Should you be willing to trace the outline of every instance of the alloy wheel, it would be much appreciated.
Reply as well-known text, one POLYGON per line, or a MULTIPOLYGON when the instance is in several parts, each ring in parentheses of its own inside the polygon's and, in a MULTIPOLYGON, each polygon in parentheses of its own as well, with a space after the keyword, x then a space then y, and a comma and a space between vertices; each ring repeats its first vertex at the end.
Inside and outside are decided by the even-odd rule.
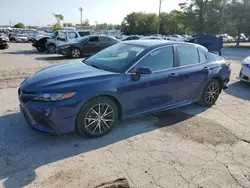
POLYGON ((78 49, 73 49, 72 52, 72 57, 77 58, 81 57, 80 56, 80 50, 78 49))
POLYGON ((85 122, 85 127, 89 133, 93 134, 94 135, 100 135, 104 132, 110 129, 111 129, 112 126, 115 120, 115 111, 112 106, 106 103, 99 103, 94 106, 87 112, 84 120, 85 122))
POLYGON ((212 82, 207 88, 205 95, 205 99, 206 103, 210 104, 214 104, 216 101, 220 93, 220 85, 219 87, 218 83, 214 82, 212 82))
POLYGON ((56 47, 54 45, 50 45, 48 48, 49 53, 55 53, 56 51, 56 47))

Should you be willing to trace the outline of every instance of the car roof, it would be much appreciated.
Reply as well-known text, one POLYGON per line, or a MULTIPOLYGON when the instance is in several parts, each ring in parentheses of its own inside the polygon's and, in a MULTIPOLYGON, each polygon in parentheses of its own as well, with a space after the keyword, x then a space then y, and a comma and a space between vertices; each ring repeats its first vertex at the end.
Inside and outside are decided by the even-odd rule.
POLYGON ((170 41, 162 40, 154 40, 150 39, 152 40, 136 40, 128 41, 124 41, 121 43, 136 45, 140 46, 147 47, 155 48, 163 46, 176 45, 180 44, 192 46, 200 48, 200 45, 195 44, 191 43, 183 42, 170 41))

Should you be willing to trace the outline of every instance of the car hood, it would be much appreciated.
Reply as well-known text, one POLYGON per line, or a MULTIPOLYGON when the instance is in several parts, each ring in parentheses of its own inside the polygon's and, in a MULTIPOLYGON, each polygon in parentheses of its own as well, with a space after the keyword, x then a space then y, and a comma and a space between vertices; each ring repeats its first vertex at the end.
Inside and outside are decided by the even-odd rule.
POLYGON ((246 58, 245 58, 242 63, 245 64, 246 64, 250 65, 250 56, 246 58))
POLYGON ((34 39, 38 41, 39 40, 43 38, 51 38, 49 35, 37 34, 34 36, 34 39))
POLYGON ((78 88, 82 85, 88 83, 93 82, 97 82, 109 75, 116 74, 114 73, 98 69, 87 65, 81 62, 70 62, 68 63, 60 63, 60 64, 48 67, 37 72, 32 75, 23 82, 21 86, 22 89, 27 91, 42 92, 58 92, 62 89, 67 90, 74 88, 74 90, 78 88))

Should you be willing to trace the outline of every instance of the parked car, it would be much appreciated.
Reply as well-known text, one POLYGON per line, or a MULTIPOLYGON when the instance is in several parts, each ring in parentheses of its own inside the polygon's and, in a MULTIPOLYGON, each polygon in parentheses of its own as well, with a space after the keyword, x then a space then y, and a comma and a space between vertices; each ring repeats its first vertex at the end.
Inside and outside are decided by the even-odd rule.
POLYGON ((133 40, 137 40, 141 38, 140 37, 136 35, 129 35, 131 36, 127 36, 121 39, 121 41, 133 40))
POLYGON ((180 35, 169 35, 165 38, 168 40, 173 41, 177 41, 182 42, 186 39, 180 35))
MULTIPOLYGON (((80 38, 87 35, 90 35, 90 32, 88 31, 67 30, 59 30, 61 31, 56 31, 50 35, 40 35, 42 34, 35 35, 34 40, 33 38, 34 42, 32 45, 34 47, 39 51, 42 52, 46 51, 46 49, 48 50, 55 50, 56 48, 56 44, 58 44, 64 42, 70 42, 75 41, 80 38), (45 43, 49 42, 49 44, 47 44, 45 43), (50 40, 48 41, 48 39, 52 39, 50 40)), ((52 51, 54 52, 56 51, 52 51)))
POLYGON ((246 58, 245 58, 242 63, 242 68, 239 75, 238 79, 240 79, 242 81, 250 83, 250 56, 246 58))
POLYGON ((199 44, 207 48, 209 52, 218 53, 221 57, 221 50, 223 47, 223 41, 222 37, 219 37, 215 35, 205 34, 194 34, 196 35, 192 35, 192 37, 188 39, 185 40, 185 42, 194 43, 199 44))
POLYGON ((6 39, 4 37, 0 37, 0 50, 8 49, 9 47, 9 46, 6 39))
POLYGON ((57 46, 57 53, 61 54, 62 55, 70 57, 77 58, 84 56, 89 56, 94 54, 106 48, 119 42, 119 40, 107 36, 95 35, 91 35, 80 38, 78 41, 69 43, 61 44, 57 46))
POLYGON ((9 42, 9 38, 6 34, 2 33, 0 33, 0 38, 4 41, 9 42))
POLYGON ((25 43, 29 42, 29 37, 28 39, 27 35, 23 34, 15 34, 12 36, 12 40, 15 42, 20 43, 25 43))
POLYGON ((163 38, 158 36, 143 36, 145 37, 141 37, 140 40, 163 40, 163 38))
POLYGON ((121 42, 106 49, 80 62, 71 62, 59 64, 46 68, 32 75, 21 84, 18 92, 21 110, 30 124, 35 128, 41 131, 58 135, 63 134, 77 130, 80 133, 92 137, 99 137, 106 134, 112 129, 119 119, 125 119, 166 110, 190 104, 197 101, 204 106, 210 106, 214 105, 218 98, 222 89, 225 88, 229 80, 231 72, 230 65, 225 59, 215 54, 208 52, 205 47, 195 44, 175 42, 167 42, 163 40, 136 40, 121 42))

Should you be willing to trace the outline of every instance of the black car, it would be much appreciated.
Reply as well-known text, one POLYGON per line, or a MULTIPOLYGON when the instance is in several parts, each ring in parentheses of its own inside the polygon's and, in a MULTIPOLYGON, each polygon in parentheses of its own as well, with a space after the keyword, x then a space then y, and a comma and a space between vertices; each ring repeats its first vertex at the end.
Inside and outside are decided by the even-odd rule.
POLYGON ((57 48, 57 53, 63 55, 70 57, 77 58, 84 56, 90 56, 102 50, 119 42, 117 39, 105 36, 93 35, 88 35, 90 36, 86 36, 79 39, 75 42, 67 43, 58 45, 57 48))

